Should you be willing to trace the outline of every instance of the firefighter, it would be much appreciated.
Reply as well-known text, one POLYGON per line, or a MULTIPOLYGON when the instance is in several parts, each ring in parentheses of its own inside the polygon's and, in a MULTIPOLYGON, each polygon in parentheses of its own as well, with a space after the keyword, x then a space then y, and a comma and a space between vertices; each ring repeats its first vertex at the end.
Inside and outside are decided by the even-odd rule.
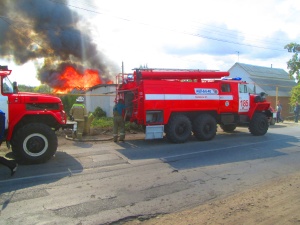
MULTIPOLYGON (((11 170, 11 176, 13 176, 17 169, 18 165, 15 160, 9 160, 2 156, 0 156, 0 164, 1 164, 7 167, 11 170)), ((0 111, 0 139, 2 140, 3 136, 4 138, 5 126, 5 114, 1 109, 0 111)))
POLYGON ((120 131, 119 141, 124 141, 125 139, 125 122, 123 116, 124 111, 126 107, 125 106, 124 101, 123 99, 119 99, 117 104, 114 106, 113 111, 114 118, 113 119, 113 138, 114 142, 117 142, 118 140, 118 134, 120 131))
POLYGON ((300 104, 299 106, 298 101, 296 101, 294 109, 295 118, 295 122, 298 123, 299 114, 300 110, 300 104))
POLYGON ((73 138, 76 137, 81 140, 82 138, 84 127, 85 117, 87 117, 87 111, 84 102, 84 97, 81 96, 76 99, 76 103, 74 103, 70 111, 70 115, 71 119, 77 122, 77 127, 74 131, 73 134, 73 138))

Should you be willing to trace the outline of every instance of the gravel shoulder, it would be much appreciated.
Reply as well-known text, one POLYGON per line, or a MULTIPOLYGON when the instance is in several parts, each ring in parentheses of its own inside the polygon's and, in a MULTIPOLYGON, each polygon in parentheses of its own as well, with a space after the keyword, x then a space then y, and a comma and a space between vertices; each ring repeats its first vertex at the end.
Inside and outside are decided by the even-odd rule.
POLYGON ((265 182, 265 183, 242 192, 241 193, 237 193, 228 197, 211 201, 197 207, 174 213, 156 216, 156 217, 146 221, 142 221, 142 219, 137 219, 124 223, 127 225, 135 225, 139 224, 148 225, 159 225, 157 224, 172 225, 176 224, 185 225, 196 225, 237 224, 249 225, 256 224, 262 224, 269 225, 280 224, 291 225, 300 224, 300 172, 289 176, 280 178, 265 182))

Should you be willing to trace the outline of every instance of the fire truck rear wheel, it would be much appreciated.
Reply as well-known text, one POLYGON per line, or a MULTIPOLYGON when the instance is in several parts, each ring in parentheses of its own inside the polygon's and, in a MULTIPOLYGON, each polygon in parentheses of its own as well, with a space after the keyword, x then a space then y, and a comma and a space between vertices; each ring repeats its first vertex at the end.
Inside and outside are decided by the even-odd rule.
POLYGON ((31 164, 35 164, 42 163, 50 159, 55 153, 57 149, 58 143, 57 137, 54 131, 48 126, 44 124, 36 123, 31 123, 33 124, 28 124, 18 130, 15 135, 12 142, 12 150, 20 163, 31 164))
POLYGON ((207 141, 212 139, 215 137, 217 130, 217 126, 216 121, 214 117, 208 114, 202 114, 204 115, 199 115, 193 122, 193 131, 194 135, 198 140, 203 141, 207 141))
POLYGON ((169 121, 167 126, 165 126, 165 128, 167 139, 174 143, 183 143, 187 141, 191 134, 192 127, 190 119, 187 116, 183 115, 174 115, 176 116, 172 116, 169 121))
POLYGON ((265 134, 266 134, 267 130, 268 130, 269 124, 267 117, 262 113, 255 113, 249 125, 249 130, 251 134, 257 136, 261 136, 265 134))

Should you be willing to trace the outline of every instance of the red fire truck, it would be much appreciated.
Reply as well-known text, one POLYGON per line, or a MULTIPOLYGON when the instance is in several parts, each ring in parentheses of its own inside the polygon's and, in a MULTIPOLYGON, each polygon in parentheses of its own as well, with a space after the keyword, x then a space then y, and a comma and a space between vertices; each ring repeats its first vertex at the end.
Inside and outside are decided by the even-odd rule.
POLYGON ((0 120, 1 136, 0 143, 6 141, 8 147, 12 146, 12 150, 19 162, 26 163, 41 163, 50 159, 56 153, 58 142, 55 131, 62 127, 67 126, 67 117, 60 98, 49 95, 24 92, 19 92, 17 86, 16 82, 11 83, 8 77, 11 73, 7 66, 0 66, 1 91, 0 98, 0 104, 1 116, 0 120))
POLYGON ((127 107, 126 116, 126 120, 145 126, 146 139, 162 138, 165 132, 167 139, 174 143, 182 143, 187 141, 192 133, 200 141, 212 140, 215 136, 217 131, 217 123, 226 132, 233 132, 237 126, 247 126, 251 134, 258 136, 266 133, 269 125, 268 121, 272 116, 270 109, 270 103, 266 101, 266 97, 265 93, 255 94, 249 94, 248 90, 247 83, 239 79, 229 78, 229 72, 212 71, 192 70, 154 69, 134 69, 134 74, 124 74, 119 77, 119 83, 117 93, 117 98, 123 98, 127 107))

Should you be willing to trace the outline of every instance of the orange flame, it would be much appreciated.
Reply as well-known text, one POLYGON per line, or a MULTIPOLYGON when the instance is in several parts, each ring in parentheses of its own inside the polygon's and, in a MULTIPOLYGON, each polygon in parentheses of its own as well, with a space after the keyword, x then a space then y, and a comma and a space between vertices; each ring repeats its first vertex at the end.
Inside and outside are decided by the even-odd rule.
POLYGON ((97 70, 95 70, 89 69, 85 70, 83 74, 81 74, 72 67, 71 66, 67 66, 63 72, 59 77, 60 85, 53 88, 53 92, 56 93, 66 93, 72 91, 73 89, 86 90, 89 88, 102 83, 100 76, 97 70))

